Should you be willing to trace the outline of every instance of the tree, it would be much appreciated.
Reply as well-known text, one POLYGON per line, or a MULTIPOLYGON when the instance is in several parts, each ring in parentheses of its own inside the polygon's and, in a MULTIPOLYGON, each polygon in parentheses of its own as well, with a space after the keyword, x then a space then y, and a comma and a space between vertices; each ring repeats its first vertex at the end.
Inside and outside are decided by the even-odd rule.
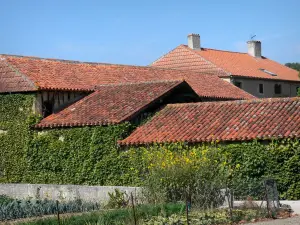
POLYGON ((296 70, 300 71, 300 63, 286 63, 285 66, 289 67, 296 70))
MULTIPOLYGON (((299 71, 298 77, 300 78, 300 63, 286 63, 285 66, 286 66, 299 71)), ((299 87, 297 94, 300 98, 300 89, 299 87)))

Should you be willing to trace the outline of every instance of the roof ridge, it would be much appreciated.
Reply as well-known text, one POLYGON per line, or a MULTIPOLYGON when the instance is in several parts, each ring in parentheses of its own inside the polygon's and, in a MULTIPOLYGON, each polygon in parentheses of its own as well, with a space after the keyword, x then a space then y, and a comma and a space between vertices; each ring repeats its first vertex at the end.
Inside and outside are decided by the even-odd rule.
MULTIPOLYGON (((96 85, 95 88, 101 87, 118 86, 129 86, 143 84, 153 84, 168 83, 172 83, 185 82, 185 79, 181 78, 183 79, 166 80, 162 80, 146 81, 125 83, 114 83, 110 84, 96 85)), ((97 88, 96 90, 98 90, 97 88)))
MULTIPOLYGON (((201 51, 202 49, 205 50, 207 49, 208 50, 220 51, 225 52, 235 53, 244 54, 249 54, 246 52, 242 52, 234 51, 226 50, 218 49, 203 47, 201 47, 201 51)), ((183 44, 182 43, 183 46, 188 47, 187 45, 183 44)), ((197 50, 192 49, 197 52, 199 50, 195 49, 197 50)))
POLYGON ((251 103, 272 102, 287 102, 296 101, 300 101, 300 97, 288 97, 284 98, 261 98, 245 100, 241 100, 223 101, 205 102, 186 103, 180 103, 172 104, 168 104, 167 107, 178 107, 196 105, 203 105, 203 104, 207 105, 212 104, 210 105, 225 104, 244 104, 251 103))
MULTIPOLYGON (((25 58, 35 60, 46 60, 55 62, 59 62, 73 64, 82 64, 93 65, 106 66, 104 65, 110 66, 129 67, 135 68, 134 67, 140 68, 144 68, 156 70, 182 71, 188 72, 187 71, 183 69, 169 68, 158 67, 146 65, 147 66, 139 65, 122 64, 112 63, 94 62, 90 62, 75 60, 58 59, 54 58, 48 58, 33 56, 14 55, 6 54, 1 54, 0 52, 0 59, 1 57, 1 56, 6 57, 25 58)), ((188 71, 196 74, 207 75, 209 75, 204 72, 194 71, 188 71)))

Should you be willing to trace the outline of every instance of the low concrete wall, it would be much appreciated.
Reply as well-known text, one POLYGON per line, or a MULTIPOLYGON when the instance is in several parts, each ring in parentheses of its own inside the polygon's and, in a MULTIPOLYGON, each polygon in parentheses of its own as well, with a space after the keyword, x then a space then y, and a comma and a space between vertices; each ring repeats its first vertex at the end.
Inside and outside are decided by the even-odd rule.
POLYGON ((129 195, 131 192, 135 195, 138 195, 138 193, 141 189, 138 187, 109 186, 95 186, 73 185, 63 185, 41 184, 0 184, 0 195, 5 195, 9 196, 13 198, 23 199, 32 198, 48 199, 64 201, 68 201, 80 198, 84 201, 97 202, 107 202, 109 198, 108 192, 114 192, 115 188, 125 192, 129 195))

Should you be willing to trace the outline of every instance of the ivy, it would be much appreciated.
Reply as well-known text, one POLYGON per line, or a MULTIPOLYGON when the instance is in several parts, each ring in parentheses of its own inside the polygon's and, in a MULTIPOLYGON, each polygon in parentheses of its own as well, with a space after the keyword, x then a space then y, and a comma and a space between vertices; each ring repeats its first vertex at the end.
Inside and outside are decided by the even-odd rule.
POLYGON ((30 138, 31 133, 29 127, 34 121, 34 116, 31 114, 34 100, 34 95, 28 94, 8 94, 6 95, 0 95, 0 130, 2 131, 0 134, 0 182, 20 182, 26 170, 26 160, 24 156, 26 155, 27 144, 30 138))
POLYGON ((116 144, 117 139, 120 139, 131 128, 129 123, 104 127, 85 127, 62 129, 56 129, 34 133, 32 140, 30 141, 26 157, 29 163, 28 173, 30 177, 24 177, 24 181, 36 183, 76 184, 101 185, 119 185, 131 183, 129 179, 123 172, 126 171, 126 161, 121 163, 119 150, 116 144))
POLYGON ((40 131, 33 130, 31 126, 37 122, 39 117, 32 114, 32 108, 35 96, 28 94, 14 94, 10 95, 0 95, 1 110, 0 125, 0 130, 6 131, 0 134, 0 150, 1 154, 0 169, 0 182, 46 183, 65 184, 109 185, 134 185, 134 177, 127 173, 129 170, 128 157, 122 155, 117 145, 117 140, 126 137, 133 127, 130 123, 124 123, 119 125, 88 127, 79 127, 63 129, 52 129, 40 131))
POLYGON ((148 153, 162 151, 166 148, 175 151, 187 150, 196 151, 208 150, 218 147, 227 158, 226 162, 232 169, 232 183, 243 184, 240 190, 242 194, 253 189, 253 196, 257 193, 255 189, 264 178, 271 177, 276 179, 281 198, 292 199, 300 199, 300 145, 299 140, 289 140, 273 141, 266 143, 255 141, 242 143, 220 144, 199 144, 195 145, 177 144, 154 145, 145 147, 132 148, 128 150, 122 149, 117 146, 117 140, 122 139, 130 134, 135 125, 128 123, 106 126, 62 128, 37 131, 31 128, 40 118, 32 113, 35 94, 1 94, 0 99, 0 183, 39 183, 105 185, 141 186, 147 177, 149 164, 148 159, 148 153))
MULTIPOLYGON (((175 152, 186 151, 193 152, 197 155, 204 151, 211 151, 216 148, 219 149, 223 156, 223 164, 227 167, 230 172, 228 176, 228 181, 235 192, 236 197, 240 197, 244 200, 248 196, 255 198, 260 198, 264 190, 263 184, 263 180, 271 178, 277 180, 277 186, 281 199, 286 199, 293 200, 300 199, 300 143, 298 139, 286 139, 282 140, 276 140, 269 142, 262 142, 254 141, 241 143, 221 144, 203 144, 189 145, 180 143, 159 145, 153 145, 145 147, 131 148, 127 153, 129 156, 135 176, 140 178, 139 185, 147 178, 147 169, 153 162, 149 161, 149 156, 153 157, 153 154, 161 154, 166 151, 175 152)), ((173 160, 173 156, 165 155, 163 165, 170 165, 170 156, 173 160)))

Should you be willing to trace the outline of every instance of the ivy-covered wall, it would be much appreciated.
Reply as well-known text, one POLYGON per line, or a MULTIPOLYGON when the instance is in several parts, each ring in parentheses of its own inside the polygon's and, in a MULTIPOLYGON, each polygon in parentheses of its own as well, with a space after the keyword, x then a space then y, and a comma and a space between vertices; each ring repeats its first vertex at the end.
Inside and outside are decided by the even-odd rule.
MULTIPOLYGON (((234 190, 235 196, 239 196, 245 199, 249 196, 256 198, 262 198, 261 194, 264 192, 263 180, 268 179, 272 179, 276 180, 281 199, 296 200, 300 200, 300 142, 297 138, 292 140, 287 139, 283 140, 273 140, 268 143, 255 141, 241 143, 221 144, 214 143, 190 145, 181 143, 154 145, 143 147, 129 149, 126 153, 133 165, 133 176, 140 177, 139 184, 147 174, 147 169, 152 163, 148 158, 158 158, 154 155, 163 152, 176 152, 185 151, 193 154, 200 155, 204 152, 217 149, 224 161, 224 165, 230 173, 228 180, 228 186, 234 190)), ((164 165, 169 164, 174 157, 166 154, 164 165)))
POLYGON ((125 172, 129 170, 127 158, 119 154, 120 150, 117 145, 117 140, 126 136, 132 130, 132 125, 128 123, 117 125, 102 127, 83 127, 63 129, 56 129, 37 131, 31 129, 31 126, 38 121, 39 116, 33 115, 32 110, 33 102, 35 98, 35 94, 9 94, 5 95, 0 95, 0 103, 1 107, 0 112, 0 182, 44 183, 67 184, 111 185, 127 185, 134 184, 134 177, 125 172))
POLYGON ((131 130, 131 126, 128 122, 123 124, 104 127, 85 127, 62 129, 56 129, 34 133, 33 137, 28 146, 26 157, 28 161, 28 175, 24 177, 23 181, 33 183, 77 184, 100 185, 129 185, 134 183, 134 178, 127 173, 128 167, 127 158, 122 157, 120 150, 117 146, 117 140, 122 138, 131 130))
POLYGON ((265 143, 254 141, 246 143, 239 143, 219 146, 227 156, 230 166, 235 169, 232 175, 233 182, 236 184, 240 184, 241 192, 249 192, 250 189, 254 190, 262 187, 258 184, 265 178, 272 178, 276 180, 281 199, 298 200, 300 199, 300 141, 297 139, 286 139, 282 140, 274 140, 268 143, 265 143))
POLYGON ((25 155, 27 150, 27 144, 31 137, 31 133, 28 128, 35 118, 32 114, 33 103, 35 96, 32 94, 2 94, 0 97, 0 182, 20 182, 26 172, 27 164, 25 155))
POLYGON ((233 182, 247 185, 240 187, 247 189, 249 185, 255 187, 260 180, 266 177, 271 177, 277 180, 280 193, 282 198, 291 199, 300 199, 300 140, 284 140, 265 143, 254 141, 246 143, 217 144, 200 144, 191 146, 180 144, 171 144, 132 148, 126 150, 118 147, 116 141, 128 135, 135 126, 129 123, 103 127, 98 126, 92 127, 82 127, 62 129, 53 129, 38 131, 29 128, 39 120, 38 116, 32 114, 32 108, 35 94, 10 94, 0 96, 0 182, 36 183, 67 184, 108 185, 140 186, 147 175, 147 158, 144 153, 158 150, 162 148, 168 148, 175 151, 179 148, 192 148, 202 152, 203 149, 218 148, 226 155, 229 166, 233 168, 233 182))

